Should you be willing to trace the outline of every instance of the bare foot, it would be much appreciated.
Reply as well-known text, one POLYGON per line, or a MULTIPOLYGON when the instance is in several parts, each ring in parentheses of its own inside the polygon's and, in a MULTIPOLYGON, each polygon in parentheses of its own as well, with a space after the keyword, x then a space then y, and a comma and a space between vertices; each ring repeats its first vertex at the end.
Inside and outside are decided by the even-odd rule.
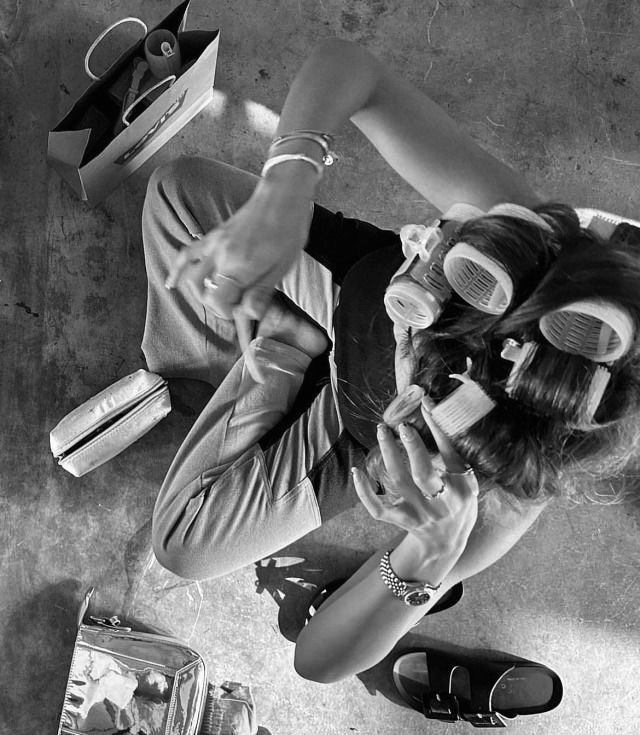
POLYGON ((325 332, 317 326, 299 309, 284 297, 280 292, 276 291, 269 307, 258 327, 257 336, 268 337, 280 342, 294 346, 313 358, 323 353, 329 347, 330 342, 325 332))

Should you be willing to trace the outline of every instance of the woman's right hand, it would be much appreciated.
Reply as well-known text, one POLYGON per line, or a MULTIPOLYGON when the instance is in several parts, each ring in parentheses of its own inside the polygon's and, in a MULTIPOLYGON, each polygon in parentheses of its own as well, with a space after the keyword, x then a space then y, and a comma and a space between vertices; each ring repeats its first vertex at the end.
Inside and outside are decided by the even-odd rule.
POLYGON ((202 302, 224 318, 232 319, 232 309, 240 304, 240 310, 251 319, 260 319, 267 309, 275 286, 291 267, 306 243, 312 216, 312 191, 308 185, 302 185, 295 176, 271 176, 267 179, 261 178, 249 200, 226 221, 180 252, 167 279, 168 289, 184 283, 202 302))

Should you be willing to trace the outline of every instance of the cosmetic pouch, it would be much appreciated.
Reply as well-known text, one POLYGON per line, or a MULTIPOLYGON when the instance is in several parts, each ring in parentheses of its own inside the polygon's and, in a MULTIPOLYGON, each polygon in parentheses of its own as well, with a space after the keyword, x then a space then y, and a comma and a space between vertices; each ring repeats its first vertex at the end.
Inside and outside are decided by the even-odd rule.
POLYGON ((89 623, 84 622, 93 591, 93 587, 86 594, 78 616, 78 628, 57 735, 255 735, 257 728, 254 703, 249 687, 228 681, 217 688, 208 683, 206 665, 200 654, 180 640, 170 636, 136 631, 121 625, 118 617, 89 617, 89 623))
POLYGON ((78 478, 114 457, 146 433, 171 411, 170 396, 166 381, 159 375, 141 369, 109 386, 64 417, 50 433, 50 445, 53 454, 63 468, 78 478))

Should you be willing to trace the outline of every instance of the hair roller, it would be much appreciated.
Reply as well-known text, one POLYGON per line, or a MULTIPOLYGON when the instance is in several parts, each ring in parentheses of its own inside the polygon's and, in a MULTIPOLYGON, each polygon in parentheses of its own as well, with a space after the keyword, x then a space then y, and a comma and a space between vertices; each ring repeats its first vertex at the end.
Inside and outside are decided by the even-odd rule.
POLYGON ((526 207, 520 205, 509 203, 504 203, 493 206, 487 213, 487 216, 500 216, 509 217, 526 221, 531 223, 550 233, 554 231, 549 223, 538 214, 526 207))
POLYGON ((459 380, 462 384, 437 404, 431 411, 431 417, 444 433, 450 437, 461 435, 492 411, 497 404, 485 391, 482 386, 470 377, 471 360, 467 357, 467 368, 464 374, 450 374, 450 378, 459 380))
POLYGON ((511 277, 500 263, 481 252, 476 247, 464 242, 459 242, 451 248, 444 259, 443 269, 449 283, 455 292, 464 300, 482 312, 497 315, 503 314, 510 305, 513 295, 513 283, 511 277))
POLYGON ((581 231, 580 220, 575 210, 565 204, 555 203, 551 202, 535 207, 535 213, 545 221, 549 225, 558 241, 564 241, 565 242, 581 238, 581 231))
POLYGON ((384 304, 387 313, 394 323, 405 328, 411 327, 421 329, 428 327, 437 320, 451 295, 452 291, 442 271, 442 262, 449 245, 438 223, 428 227, 412 224, 403 226, 399 232, 405 261, 392 277, 384 296, 384 304))
POLYGON ((630 349, 634 336, 634 322, 630 313, 622 307, 610 302, 591 300, 581 300, 563 306, 541 317, 539 321, 539 329, 549 343, 557 349, 567 353, 581 355, 595 362, 611 362, 620 358, 630 349))
POLYGON ((584 357, 559 351, 549 345, 527 342, 520 346, 515 340, 506 339, 500 356, 514 363, 505 386, 507 395, 540 416, 558 418, 578 426, 585 426, 591 423, 603 396, 611 375, 608 369, 584 357))

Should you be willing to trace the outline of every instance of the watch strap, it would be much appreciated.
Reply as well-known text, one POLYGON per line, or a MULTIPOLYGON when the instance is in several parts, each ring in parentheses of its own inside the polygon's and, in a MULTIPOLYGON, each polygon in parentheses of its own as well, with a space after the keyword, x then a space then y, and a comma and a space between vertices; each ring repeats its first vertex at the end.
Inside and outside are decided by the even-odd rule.
POLYGON ((391 567, 390 560, 390 555, 394 549, 390 549, 381 557, 379 568, 382 580, 392 593, 406 604, 412 606, 426 604, 430 598, 440 587, 442 583, 434 586, 422 582, 418 583, 408 582, 399 578, 391 567))

